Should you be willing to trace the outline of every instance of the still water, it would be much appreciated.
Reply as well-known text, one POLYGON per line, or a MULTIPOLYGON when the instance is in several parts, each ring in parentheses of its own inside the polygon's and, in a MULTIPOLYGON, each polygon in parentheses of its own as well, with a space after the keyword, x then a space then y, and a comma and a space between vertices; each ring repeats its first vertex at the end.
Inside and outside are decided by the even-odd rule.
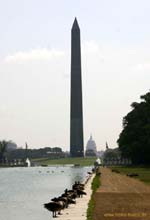
POLYGON ((43 208, 43 204, 49 202, 51 198, 56 197, 63 193, 64 189, 68 188, 70 189, 72 184, 76 181, 83 181, 87 175, 87 172, 91 170, 91 167, 68 167, 57 166, 53 167, 36 167, 22 168, 1 168, 0 171, 0 220, 51 220, 52 218, 50 212, 43 208))

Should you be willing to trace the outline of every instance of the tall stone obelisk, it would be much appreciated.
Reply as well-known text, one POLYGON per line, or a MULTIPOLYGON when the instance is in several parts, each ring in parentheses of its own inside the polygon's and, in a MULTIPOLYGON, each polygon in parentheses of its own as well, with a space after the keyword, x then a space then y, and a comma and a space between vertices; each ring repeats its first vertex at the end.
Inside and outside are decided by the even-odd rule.
POLYGON ((81 66, 81 58, 80 37, 80 29, 76 17, 75 19, 72 27, 71 34, 71 108, 70 129, 70 156, 73 157, 84 157, 84 150, 83 131, 83 120, 82 99, 82 87, 81 66))

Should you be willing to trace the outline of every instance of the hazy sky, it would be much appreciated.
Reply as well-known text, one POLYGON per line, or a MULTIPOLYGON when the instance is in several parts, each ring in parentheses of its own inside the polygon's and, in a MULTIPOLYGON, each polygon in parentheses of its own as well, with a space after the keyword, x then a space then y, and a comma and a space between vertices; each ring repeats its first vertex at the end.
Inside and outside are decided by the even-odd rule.
POLYGON ((96 143, 99 150, 104 149, 106 140, 110 147, 117 147, 116 141, 122 129, 122 118, 131 110, 130 104, 135 101, 139 101, 139 96, 149 91, 150 75, 150 0, 78 0, 74 1, 66 0, 0 0, 0 113, 0 139, 12 140, 22 147, 27 140, 29 147, 61 146, 64 150, 69 149, 70 117, 70 48, 71 27, 75 16, 77 17, 81 32, 83 95, 84 123, 84 134, 85 146, 91 132, 96 143))

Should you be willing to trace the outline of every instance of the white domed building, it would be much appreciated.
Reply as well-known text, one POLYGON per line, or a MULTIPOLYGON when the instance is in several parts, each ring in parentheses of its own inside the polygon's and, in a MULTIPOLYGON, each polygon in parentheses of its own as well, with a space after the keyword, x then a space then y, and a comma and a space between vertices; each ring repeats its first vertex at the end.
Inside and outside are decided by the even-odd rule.
POLYGON ((97 155, 97 151, 96 144, 92 137, 92 136, 91 134, 90 138, 87 143, 86 147, 85 156, 96 156, 97 155))

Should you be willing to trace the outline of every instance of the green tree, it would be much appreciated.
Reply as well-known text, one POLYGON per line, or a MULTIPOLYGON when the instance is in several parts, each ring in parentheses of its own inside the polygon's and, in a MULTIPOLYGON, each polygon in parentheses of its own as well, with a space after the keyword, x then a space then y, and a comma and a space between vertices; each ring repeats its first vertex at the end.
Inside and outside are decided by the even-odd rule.
POLYGON ((0 163, 3 161, 5 152, 6 152, 7 148, 7 146, 8 142, 4 140, 2 141, 0 141, 0 163))
POLYGON ((103 159, 106 160, 110 160, 113 159, 111 158, 116 159, 120 157, 120 150, 119 152, 118 148, 114 148, 116 149, 109 149, 104 152, 103 159))
POLYGON ((123 156, 132 160, 133 164, 150 164, 150 92, 148 92, 148 93, 140 97, 142 101, 139 103, 135 102, 131 104, 132 109, 123 119, 123 129, 120 135, 118 140, 119 148, 121 151, 123 156))

